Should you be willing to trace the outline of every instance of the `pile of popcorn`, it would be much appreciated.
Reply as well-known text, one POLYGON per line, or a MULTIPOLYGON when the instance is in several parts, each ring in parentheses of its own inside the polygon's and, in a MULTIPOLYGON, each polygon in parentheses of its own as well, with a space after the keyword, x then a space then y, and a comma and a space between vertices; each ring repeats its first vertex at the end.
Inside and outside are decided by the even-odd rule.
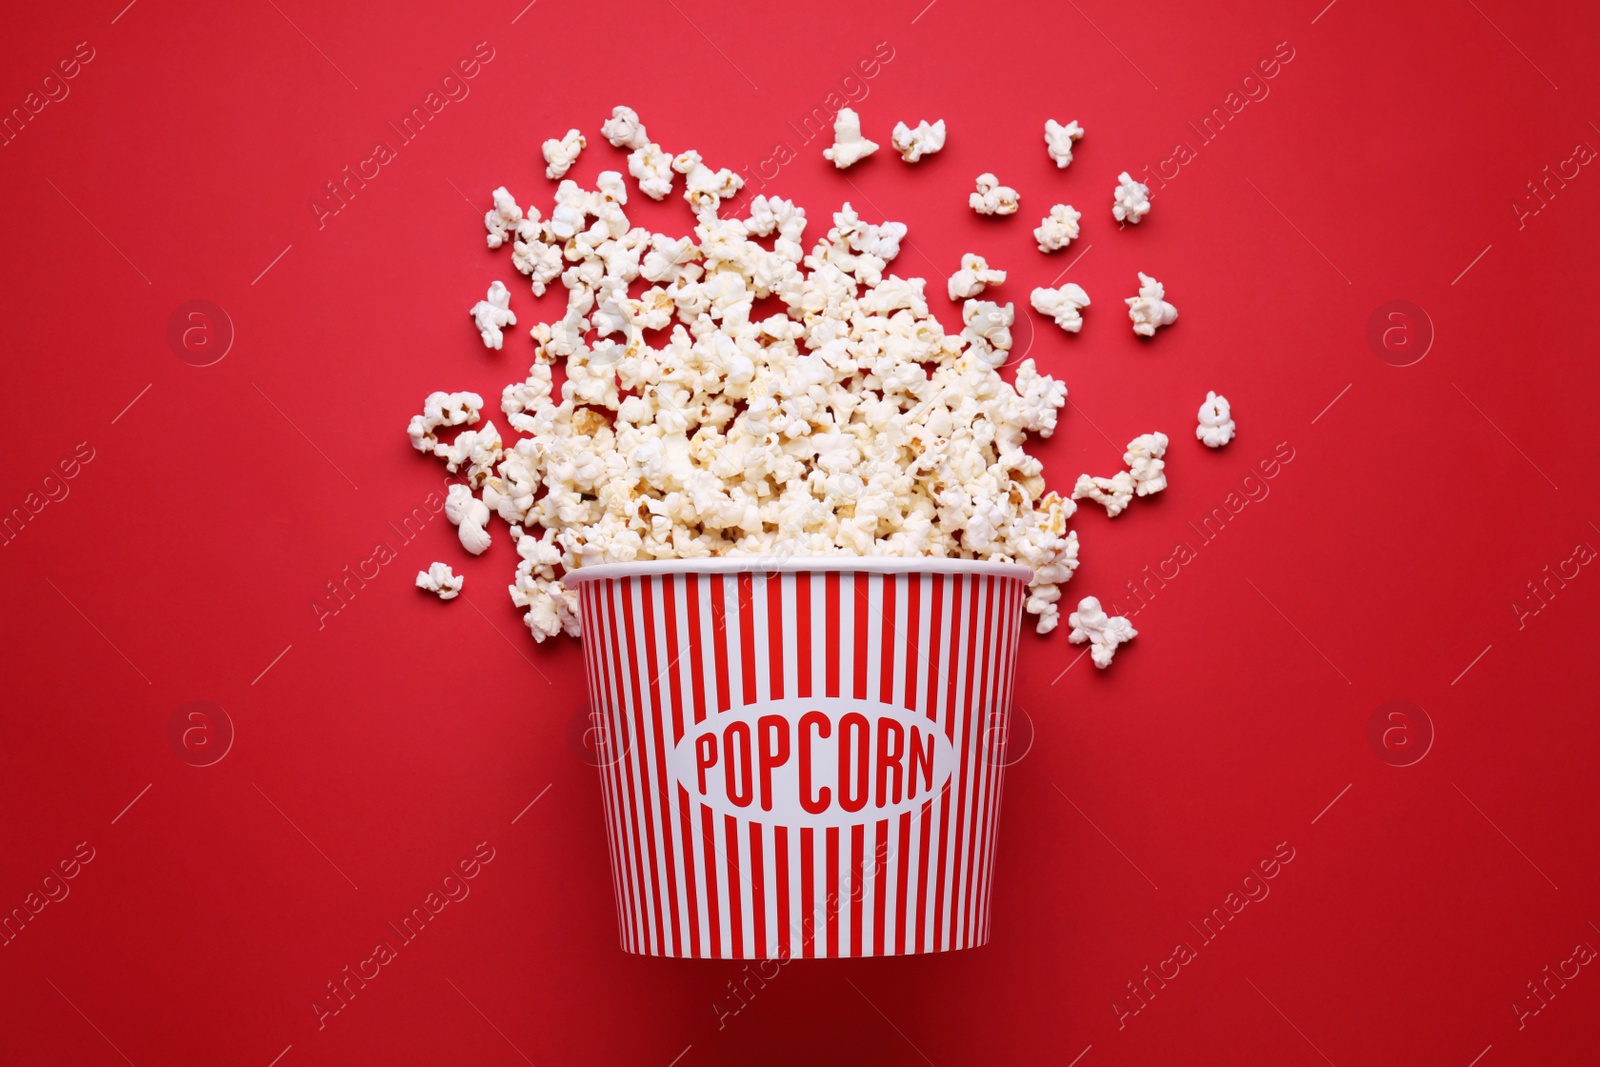
MULTIPOLYGON (((492 515, 506 522, 520 559, 511 593, 535 639, 580 632, 578 598, 562 574, 601 563, 728 556, 907 556, 1017 562, 1032 571, 1026 606, 1043 634, 1058 625, 1060 589, 1078 566, 1078 540, 1066 524, 1085 495, 1117 514, 1131 499, 1163 488, 1164 434, 1145 435, 1129 445, 1128 470, 1110 479, 1081 478, 1071 500, 1046 489, 1040 462, 1024 449, 1028 435, 1051 436, 1068 390, 1026 358, 1008 383, 999 372, 1010 356, 1013 307, 975 298, 1006 275, 970 254, 947 286, 951 299, 964 298, 962 332, 950 335, 930 312, 922 280, 888 272, 908 229, 900 222, 863 220, 847 202, 808 249, 805 209, 775 196, 755 196, 745 218, 719 217, 719 208, 744 185, 736 172, 711 169, 694 150, 669 157, 630 108, 618 107, 600 133, 622 150, 641 194, 664 200, 679 175, 695 220, 692 237, 650 232, 627 219, 628 190, 620 171, 603 171, 592 190, 561 179, 549 217, 498 188, 486 218, 489 249, 511 246, 511 261, 538 297, 558 280, 568 293, 563 317, 531 328, 535 359, 525 379, 506 386, 499 401, 504 423, 522 436, 504 439, 476 393, 432 393, 407 429, 412 443, 464 479, 450 488, 445 510, 467 551, 479 555, 490 545, 492 515), (785 309, 761 317, 754 304, 771 296, 785 309)), ((486 346, 499 350, 516 318, 507 286, 497 280, 470 312, 486 346)), ((1072 618, 1074 641, 1092 641, 1101 667, 1132 628, 1087 609, 1089 597, 1072 618)), ((1033 303, 1073 332, 1089 299, 1077 285, 1033 291, 1033 303)), ((829 159, 844 167, 875 150, 853 112, 841 112, 829 159)), ((893 143, 908 162, 944 147, 944 123, 895 129, 893 143)), ((587 141, 576 129, 543 144, 549 178, 564 176, 587 141)), ((1058 207, 1036 233, 1043 251, 1076 238, 1078 212, 1058 207)), ((1135 326, 1170 322, 1159 284, 1145 276, 1135 326)), ((972 206, 1015 210, 1016 194, 984 174, 972 206)), ((445 598, 458 594, 462 580, 437 563, 417 583, 445 598)), ((1046 139, 1063 167, 1081 131, 1075 122, 1046 139)), ((1135 222, 1127 192, 1119 187, 1117 208, 1135 222)), ((1226 402, 1212 396, 1206 413, 1227 418, 1226 402)))

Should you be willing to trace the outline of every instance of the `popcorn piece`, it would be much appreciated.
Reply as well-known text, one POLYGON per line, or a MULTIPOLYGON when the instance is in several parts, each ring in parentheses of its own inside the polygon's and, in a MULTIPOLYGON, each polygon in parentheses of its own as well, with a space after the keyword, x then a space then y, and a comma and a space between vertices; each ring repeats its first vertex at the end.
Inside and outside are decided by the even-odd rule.
POLYGON ((1164 286, 1155 279, 1141 272, 1138 274, 1141 284, 1138 296, 1126 299, 1135 334, 1146 337, 1153 337, 1157 328, 1170 325, 1178 319, 1178 311, 1175 306, 1165 301, 1164 286))
POLYGON ((1018 366, 1014 387, 1018 396, 1020 416, 1016 422, 1024 429, 1048 437, 1052 435, 1057 425, 1058 413, 1066 402, 1067 386, 1047 375, 1038 375, 1034 359, 1029 358, 1018 366))
POLYGON ((1090 305, 1090 298, 1078 284, 1069 283, 1056 289, 1046 288, 1035 288, 1031 293, 1031 303, 1034 309, 1053 318, 1057 325, 1067 332, 1078 333, 1082 326, 1081 309, 1090 305))
POLYGON ((447 564, 440 562, 433 562, 427 571, 418 571, 415 584, 419 588, 437 594, 438 598, 446 601, 456 598, 464 587, 464 577, 456 575, 447 564))
POLYGON ((575 237, 577 233, 585 228, 591 204, 590 195, 571 180, 563 180, 557 190, 554 207, 548 226, 551 236, 560 241, 568 241, 575 237))
POLYGON ((1052 119, 1047 119, 1045 126, 1045 139, 1049 156, 1059 168, 1066 168, 1073 160, 1073 142, 1082 138, 1084 131, 1076 120, 1070 121, 1067 125, 1063 126, 1052 119))
POLYGON ((1148 186, 1133 180, 1129 172, 1122 172, 1119 176, 1119 183, 1114 191, 1113 216, 1118 221, 1137 225, 1150 210, 1148 186))
POLYGON ((969 205, 976 213, 990 215, 1008 215, 1015 214, 1019 207, 1019 196, 1015 189, 1000 185, 996 176, 987 172, 979 175, 976 181, 977 191, 969 195, 969 205))
POLYGON ((961 336, 968 341, 980 360, 992 367, 1002 366, 1012 345, 1011 327, 1014 323, 1014 304, 1008 303, 1003 306, 993 302, 968 299, 963 306, 963 320, 966 326, 961 336))
POLYGON ((1118 647, 1137 636, 1137 632, 1124 616, 1107 616, 1096 597, 1084 597, 1079 603, 1078 610, 1069 615, 1068 622, 1072 629, 1067 640, 1074 644, 1091 643, 1090 656, 1097 668, 1104 669, 1110 665, 1118 647))
POLYGON ((1133 476, 1125 470, 1110 478, 1092 477, 1086 474, 1080 475, 1074 487, 1072 495, 1073 500, 1089 499, 1104 506, 1109 518, 1115 518, 1128 506, 1134 494, 1133 476))
POLYGON ((547 244, 530 233, 528 240, 517 240, 513 246, 512 264, 523 274, 530 276, 532 292, 537 297, 544 295, 550 282, 561 275, 564 265, 562 251, 560 244, 547 244))
POLYGON ((896 124, 892 134, 892 145, 902 156, 903 160, 909 163, 918 162, 922 157, 942 150, 946 140, 946 127, 942 119, 931 125, 924 119, 914 128, 907 126, 903 121, 896 124))
POLYGON ((586 139, 580 131, 574 128, 569 130, 561 139, 549 139, 543 142, 542 153, 547 164, 546 171, 547 178, 554 180, 563 178, 576 161, 579 154, 586 145, 586 139))
POLYGON ((1128 467, 1136 495, 1143 497, 1164 490, 1167 486, 1163 457, 1169 442, 1165 434, 1158 432, 1139 436, 1131 442, 1123 458, 1128 467))
POLYGON ((698 152, 691 150, 674 157, 671 169, 685 175, 685 198, 690 204, 697 216, 714 215, 720 206, 722 200, 730 198, 737 194, 744 184, 743 178, 732 171, 725 168, 715 171, 704 164, 698 152))
POLYGON ((613 108, 612 117, 602 124, 601 132, 608 142, 615 147, 637 150, 645 148, 650 142, 645 129, 635 112, 630 108, 620 105, 613 108))
POLYGON ((905 237, 908 227, 903 223, 888 221, 880 225, 863 223, 849 203, 845 202, 841 211, 834 214, 835 228, 829 239, 836 237, 852 251, 876 257, 886 263, 898 255, 900 242, 905 237))
POLYGON ((489 547, 491 540, 486 528, 491 516, 490 508, 480 499, 475 496, 467 485, 457 483, 449 486, 445 507, 446 516, 450 522, 458 527, 458 536, 464 548, 474 555, 479 555, 489 547))
POLYGON ((489 287, 486 298, 473 306, 470 311, 485 346, 498 350, 502 348, 504 327, 516 324, 515 314, 509 309, 510 295, 502 282, 495 280, 489 287))
POLYGON ((948 279, 948 292, 951 300, 968 299, 978 296, 989 286, 1002 284, 1007 279, 1005 270, 990 269, 984 257, 967 252, 961 259, 961 268, 948 279))
POLYGON ((485 224, 488 231, 487 240, 487 247, 492 250, 502 246, 508 234, 514 231, 523 220, 523 212, 506 188, 502 186, 493 191, 493 209, 485 215, 485 224))
MULTIPOLYGON (((823 152, 824 158, 832 162, 839 169, 848 168, 879 149, 878 144, 862 136, 859 117, 853 109, 843 107, 834 120, 834 144, 823 152)), ((939 138, 942 146, 942 130, 939 138)))
POLYGON ((1052 207, 1049 214, 1033 232, 1041 252, 1049 253, 1062 249, 1079 236, 1079 220, 1082 214, 1068 205, 1057 204, 1052 207))
POLYGON ((423 412, 411 418, 408 428, 408 434, 413 445, 418 451, 429 452, 442 457, 448 453, 448 447, 439 442, 435 432, 439 428, 465 424, 474 426, 480 419, 480 412, 484 402, 481 396, 472 392, 449 393, 438 391, 430 394, 425 400, 423 412))
POLYGON ((628 172, 638 181, 641 192, 655 200, 662 200, 670 193, 673 180, 672 158, 666 154, 660 145, 651 143, 630 153, 628 160, 628 172))
POLYGON ((1231 408, 1227 398, 1208 390, 1207 398, 1199 409, 1196 436, 1208 447, 1219 448, 1230 442, 1235 437, 1235 423, 1231 416, 1231 408))

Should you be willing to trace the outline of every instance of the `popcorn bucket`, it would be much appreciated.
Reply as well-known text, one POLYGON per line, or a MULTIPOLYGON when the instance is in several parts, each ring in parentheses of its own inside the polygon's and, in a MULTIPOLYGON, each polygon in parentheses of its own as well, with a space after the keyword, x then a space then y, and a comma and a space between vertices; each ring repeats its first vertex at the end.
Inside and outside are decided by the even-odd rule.
POLYGON ((991 875, 1004 768, 1004 748, 1028 569, 1018 565, 964 560, 813 557, 781 561, 727 558, 596 565, 566 575, 581 597, 584 654, 592 705, 611 752, 600 768, 621 944, 630 953, 689 958, 845 958, 974 948, 987 942, 991 875))

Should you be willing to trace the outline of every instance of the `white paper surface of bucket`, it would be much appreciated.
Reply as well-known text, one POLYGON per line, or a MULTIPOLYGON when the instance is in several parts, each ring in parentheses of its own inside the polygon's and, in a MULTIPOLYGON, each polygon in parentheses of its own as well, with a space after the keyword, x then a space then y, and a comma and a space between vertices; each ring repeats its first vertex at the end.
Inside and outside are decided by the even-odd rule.
POLYGON ((939 951, 980 946, 987 941, 991 875, 1004 767, 1004 748, 1028 569, 1017 565, 965 560, 815 557, 774 561, 732 558, 597 565, 567 574, 580 593, 584 655, 592 704, 611 746, 600 770, 622 948, 634 953, 691 958, 839 958, 939 951))

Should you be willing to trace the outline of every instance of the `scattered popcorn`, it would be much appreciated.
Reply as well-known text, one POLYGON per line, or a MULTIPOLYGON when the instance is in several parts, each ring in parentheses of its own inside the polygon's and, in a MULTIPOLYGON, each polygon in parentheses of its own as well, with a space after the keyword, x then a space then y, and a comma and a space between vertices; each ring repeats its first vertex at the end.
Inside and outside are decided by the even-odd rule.
POLYGON ((1137 636, 1137 632, 1124 616, 1107 616, 1096 597, 1084 597, 1079 603, 1078 610, 1069 615, 1068 622, 1072 629, 1067 640, 1074 644, 1091 643, 1090 656, 1097 668, 1104 669, 1110 665, 1117 648, 1137 636))
MULTIPOLYGON (((656 200, 662 200, 670 193, 673 180, 673 159, 657 144, 650 141, 645 127, 631 108, 619 105, 613 109, 612 117, 602 124, 601 133, 612 146, 630 149, 627 162, 629 174, 636 179, 642 192, 656 200)), ((698 154, 693 158, 698 162, 698 154)))
POLYGON ((924 119, 914 128, 907 126, 903 121, 896 124, 892 134, 892 146, 901 154, 904 161, 911 163, 918 162, 922 157, 942 150, 946 140, 946 127, 942 119, 931 125, 924 119))
POLYGON ((650 142, 645 129, 635 112, 630 108, 623 106, 615 106, 611 118, 601 125, 601 133, 612 146, 633 150, 645 148, 650 142))
POLYGON ((450 486, 447 492, 445 511, 448 520, 458 527, 459 538, 464 548, 474 555, 479 555, 489 547, 492 539, 485 528, 490 520, 490 509, 482 500, 474 496, 471 489, 466 485, 457 483, 450 486))
POLYGON ((497 280, 489 286, 486 298, 473 306, 470 311, 485 346, 498 350, 502 348, 503 336, 503 327, 516 324, 515 314, 509 309, 510 295, 503 283, 497 280))
POLYGON ((1230 442, 1235 437, 1235 423, 1231 416, 1231 408, 1227 398, 1208 390, 1207 398, 1199 410, 1196 437, 1209 447, 1218 449, 1230 442))
POLYGON ((1072 162, 1073 142, 1082 138, 1084 131, 1076 120, 1070 121, 1065 127, 1051 119, 1047 119, 1045 126, 1045 139, 1049 156, 1056 164, 1058 168, 1065 168, 1072 162))
POLYGON ((485 223, 488 231, 487 246, 491 250, 500 248, 509 233, 515 231, 523 220, 523 212, 506 188, 502 186, 493 191, 493 209, 485 215, 485 223))
POLYGON ((1041 252, 1049 253, 1062 249, 1079 236, 1079 220, 1082 214, 1068 205, 1057 204, 1052 207, 1050 212, 1033 232, 1041 252))
POLYGON ((1153 337, 1157 328, 1170 325, 1178 319, 1177 307, 1165 301, 1164 286, 1153 278, 1139 271, 1141 286, 1137 297, 1126 299, 1135 334, 1146 337, 1153 337))
POLYGON ((994 302, 969 299, 963 304, 963 320, 966 326, 961 336, 968 341, 970 350, 983 362, 992 367, 1002 366, 1012 345, 1011 327, 1014 323, 1014 306, 1010 302, 1002 306, 994 302))
POLYGON ((976 181, 977 191, 969 195, 969 205, 976 213, 990 215, 1011 215, 1017 212, 1019 205, 1019 194, 1012 188, 1000 185, 996 176, 987 172, 979 175, 976 181))
POLYGON ((988 286, 1002 284, 1007 279, 1005 270, 991 269, 983 257, 967 252, 961 259, 961 268, 947 280, 950 300, 967 299, 979 296, 988 286))
POLYGON ((1079 476, 1072 493, 1072 500, 1089 499, 1104 506, 1109 517, 1114 518, 1122 512, 1131 501, 1134 494, 1133 476, 1125 470, 1110 478, 1095 477, 1085 474, 1079 476))
POLYGON ((427 571, 419 571, 415 583, 417 587, 436 594, 440 600, 451 600, 459 595, 464 585, 464 576, 457 576, 447 564, 440 562, 433 562, 427 571))
MULTIPOLYGON (((1024 449, 1028 435, 1048 436, 1055 431, 1067 388, 1025 359, 1009 385, 995 369, 1009 356, 1015 307, 966 298, 961 335, 948 334, 928 309, 924 280, 889 273, 907 232, 903 223, 864 220, 846 203, 826 233, 804 244, 805 212, 777 196, 754 197, 746 218, 721 218, 715 209, 741 187, 737 174, 711 171, 692 151, 675 159, 697 217, 691 237, 656 233, 629 224, 620 176, 607 172, 592 191, 563 180, 547 223, 529 208, 517 228, 519 268, 538 276, 557 250, 568 297, 565 313, 530 330, 536 349, 525 379, 505 387, 500 402, 514 441, 482 418, 476 394, 432 394, 408 430, 417 449, 434 453, 464 480, 450 488, 445 509, 468 552, 485 551, 493 515, 508 523, 520 560, 511 594, 535 639, 580 632, 577 595, 562 582, 567 571, 604 562, 781 553, 965 558, 1020 562, 1033 571, 1025 608, 1045 634, 1058 624, 1060 589, 1078 567, 1078 538, 1066 525, 1078 505, 1045 487, 1041 462, 1024 449), (776 297, 784 311, 757 318, 755 302, 776 297), (470 426, 446 444, 436 434, 452 426, 470 426)), ((979 257, 967 257, 962 290, 1000 280, 979 257)), ((642 136, 615 113, 610 133, 627 143, 642 136)))
POLYGON ((1072 333, 1080 332, 1082 325, 1081 309, 1090 305, 1090 298, 1078 284, 1069 283, 1058 288, 1034 288, 1030 297, 1033 308, 1041 313, 1052 317, 1063 330, 1072 333))
POLYGON ((554 180, 563 178, 574 163, 582 149, 586 147, 586 139, 580 131, 574 128, 569 130, 561 139, 549 139, 543 142, 542 153, 547 164, 546 171, 547 178, 554 180))
MULTIPOLYGON (((824 158, 834 163, 835 167, 841 169, 847 168, 879 149, 878 144, 862 136, 859 117, 853 109, 845 108, 836 115, 834 126, 834 144, 823 152, 824 158)), ((939 136, 941 147, 943 138, 942 128, 939 136)))
POLYGON ((1118 221, 1137 225, 1150 210, 1148 186, 1133 180, 1129 172, 1122 172, 1119 176, 1119 183, 1114 192, 1113 216, 1118 221))
POLYGON ((1158 432, 1135 438, 1128 446, 1123 460, 1128 466, 1135 493, 1142 498, 1167 488, 1163 457, 1169 441, 1165 434, 1158 432))

